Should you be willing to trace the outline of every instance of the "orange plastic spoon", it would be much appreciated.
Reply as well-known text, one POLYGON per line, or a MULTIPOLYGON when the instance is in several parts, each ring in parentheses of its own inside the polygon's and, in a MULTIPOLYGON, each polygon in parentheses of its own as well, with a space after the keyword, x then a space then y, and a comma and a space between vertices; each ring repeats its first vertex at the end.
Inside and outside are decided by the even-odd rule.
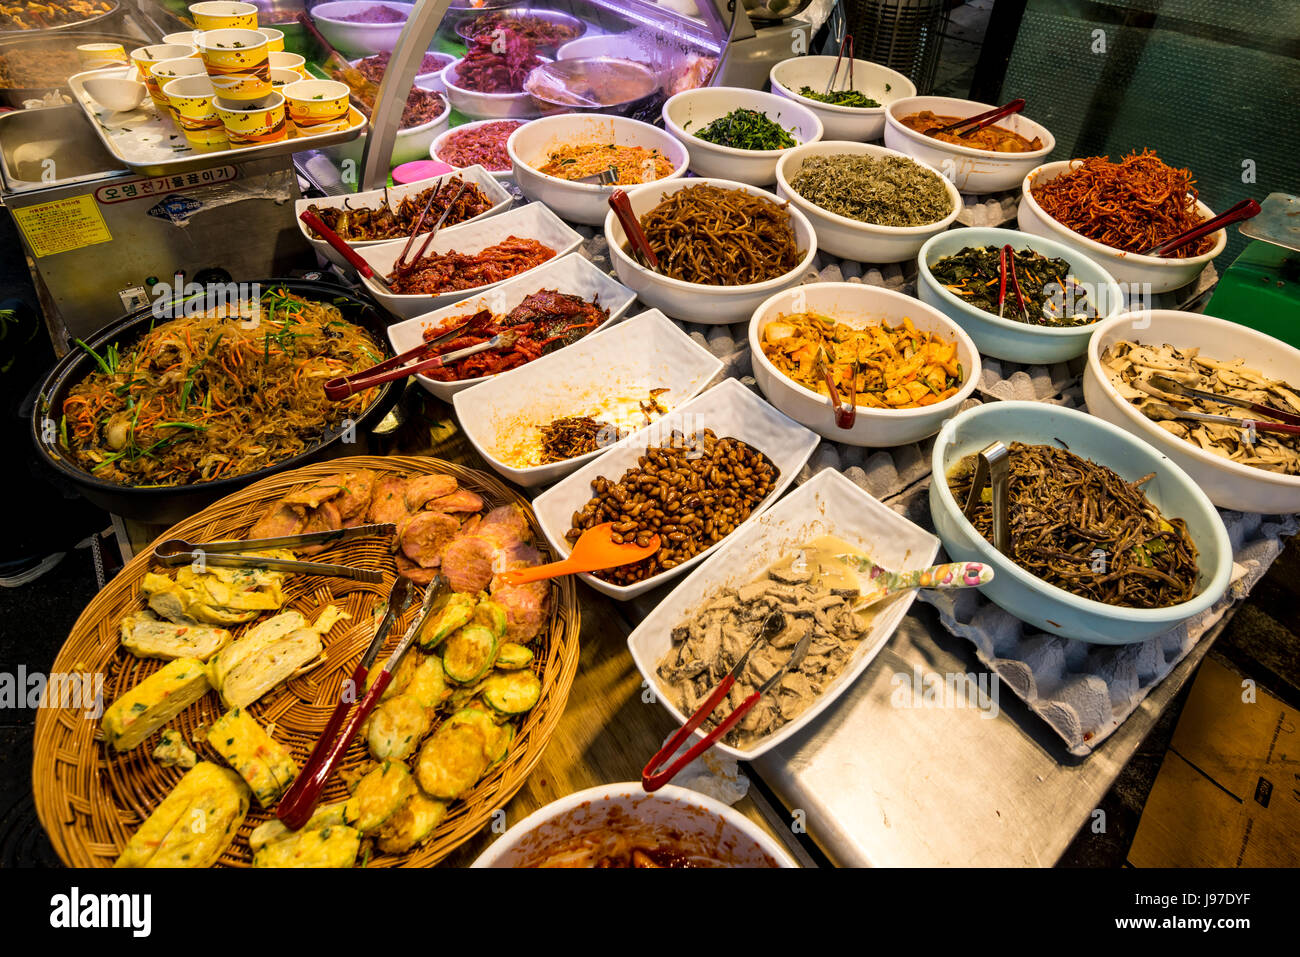
POLYGON ((613 523, 605 523, 586 530, 575 543, 569 557, 558 562, 502 572, 499 577, 505 584, 516 585, 576 573, 603 570, 629 564, 649 557, 660 548, 660 538, 655 534, 645 547, 632 543, 618 544, 612 541, 613 523))

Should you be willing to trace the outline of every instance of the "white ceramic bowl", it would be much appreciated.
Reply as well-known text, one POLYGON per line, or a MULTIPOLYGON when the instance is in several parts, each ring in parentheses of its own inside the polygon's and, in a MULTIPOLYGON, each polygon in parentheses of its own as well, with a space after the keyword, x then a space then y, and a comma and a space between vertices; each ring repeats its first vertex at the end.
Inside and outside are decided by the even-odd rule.
POLYGON ((1226 590, 1234 566, 1231 544, 1219 513, 1194 481, 1162 452, 1125 431, 1083 412, 1039 402, 999 401, 969 409, 948 421, 934 443, 929 501, 932 520, 949 556, 955 561, 975 561, 993 565, 996 577, 981 589, 983 594, 1008 612, 1034 627, 1062 636, 1100 644, 1129 644, 1157 636, 1215 605, 1226 590), (944 479, 963 457, 977 452, 994 441, 1063 445, 1079 456, 1108 467, 1130 483, 1154 472, 1142 490, 1164 516, 1184 519, 1196 551, 1200 575, 1193 599, 1167 608, 1146 609, 1115 606, 1080 597, 1037 578, 999 552, 967 521, 944 479))
MULTIPOLYGON (((1055 239, 1091 257, 1111 274, 1120 284, 1135 287, 1131 291, 1138 294, 1155 294, 1180 288, 1194 281, 1209 262, 1222 253, 1227 243, 1227 231, 1221 229, 1212 234, 1213 245, 1209 251, 1196 257, 1178 258, 1153 257, 1122 251, 1087 238, 1066 227, 1046 213, 1034 198, 1031 191, 1036 184, 1050 181, 1068 170, 1074 161, 1067 160, 1045 164, 1034 169, 1023 180, 1017 221, 1019 229, 1024 232, 1055 239)), ((1198 200, 1196 209, 1204 220, 1215 215, 1206 204, 1198 200)))
MULTIPOLYGON (((757 306, 770 296, 802 282, 816 256, 817 240, 808 218, 792 205, 787 205, 797 244, 803 254, 795 268, 783 275, 759 283, 731 286, 704 285, 675 279, 641 266, 623 248, 627 240, 622 228, 611 209, 605 217, 605 234, 614 268, 621 281, 635 290, 642 301, 675 319, 706 324, 730 324, 747 320, 757 306)), ((719 179, 690 178, 650 184, 631 190, 628 195, 632 211, 639 218, 659 204, 665 196, 691 186, 710 185, 739 190, 777 201, 771 193, 750 185, 719 179)))
MULTIPOLYGON (((513 204, 514 198, 481 166, 472 166, 455 172, 398 186, 312 199, 300 199, 295 202, 295 220, 301 233, 320 254, 344 268, 351 269, 350 264, 327 242, 312 235, 299 217, 309 206, 343 208, 377 208, 387 202, 390 209, 396 209, 404 198, 412 197, 458 174, 463 182, 476 184, 494 204, 483 213, 457 224, 440 228, 440 235, 452 235, 463 226, 503 212, 513 204)), ((388 243, 393 240, 349 241, 349 247, 359 250, 388 243)))
POLYGON ((124 112, 136 109, 144 100, 148 90, 142 82, 117 76, 93 76, 83 80, 83 88, 90 97, 107 110, 124 112))
MULTIPOLYGON (((1089 340, 1101 321, 1124 310, 1123 295, 1117 283, 1102 267, 1078 251, 1048 238, 1028 235, 1014 230, 994 228, 963 228, 944 232, 929 239, 918 254, 917 296, 926 304, 941 311, 957 323, 969 334, 982 355, 1028 364, 1048 364, 1067 360, 1086 353, 1089 340), (1052 327, 1032 325, 979 309, 962 299, 936 280, 930 269, 931 264, 966 247, 1002 246, 1009 243, 1018 251, 1028 248, 1050 258, 1062 258, 1071 265, 1070 275, 1083 286, 1088 299, 1098 311, 1099 319, 1091 324, 1072 327, 1052 327)), ((1005 312, 1008 317, 1015 314, 1015 299, 1009 287, 1005 312)))
MULTIPOLYGON (((427 52, 437 57, 442 61, 440 66, 435 70, 428 72, 417 73, 414 78, 414 85, 437 93, 445 94, 445 88, 442 82, 442 73, 446 66, 455 61, 455 57, 435 50, 431 50, 427 52)), ((350 63, 353 67, 357 67, 365 57, 352 59, 350 63)))
MULTIPOLYGON (((477 221, 445 234, 439 231, 430 244, 426 255, 455 251, 470 255, 502 242, 513 236, 533 239, 555 250, 552 260, 561 258, 578 249, 584 239, 543 204, 529 203, 477 221)), ((394 315, 410 319, 447 304, 468 298, 500 284, 494 283, 435 294, 392 294, 371 278, 361 277, 369 293, 394 315)), ((407 239, 398 239, 359 249, 358 253, 380 275, 387 276, 407 245, 407 239)), ((408 258, 413 260, 423 243, 412 248, 408 258)), ((539 266, 517 275, 526 276, 539 266)))
MULTIPOLYGON (((389 158, 390 169, 408 162, 427 159, 429 149, 433 141, 449 127, 451 111, 448 107, 446 94, 421 86, 438 94, 444 105, 442 112, 431 121, 416 126, 398 130, 395 136, 393 148, 389 158)), ((340 159, 350 159, 359 166, 367 139, 368 132, 364 130, 358 137, 331 149, 332 153, 340 159)))
POLYGON ((822 122, 812 110, 783 96, 735 87, 702 87, 677 93, 665 102, 662 112, 665 128, 689 150, 691 172, 701 177, 717 177, 763 187, 775 181, 777 161, 791 149, 763 150, 744 150, 712 143, 695 135, 712 121, 741 108, 759 111, 789 132, 799 146, 814 143, 823 137, 822 122))
MULTIPOLYGON (((1144 415, 1114 387, 1100 357, 1115 341, 1126 340, 1155 345, 1171 344, 1181 350, 1197 349, 1203 357, 1224 361, 1242 359, 1246 367, 1293 384, 1300 383, 1300 350, 1254 329, 1208 315, 1170 310, 1154 310, 1121 314, 1099 325, 1090 343, 1083 383, 1088 410, 1094 415, 1129 432, 1156 447, 1181 467, 1218 507, 1247 512, 1278 514, 1300 512, 1300 476, 1271 472, 1215 455, 1172 434, 1144 415)), ((1249 410, 1229 414, 1251 417, 1249 410)))
POLYGON ((756 309, 748 329, 753 373, 765 396, 781 411, 827 438, 845 444, 874 447, 890 447, 914 443, 935 434, 974 392, 981 373, 980 355, 973 341, 960 326, 934 308, 904 294, 874 285, 846 283, 815 283, 788 289, 769 298, 756 309), (958 393, 933 405, 912 409, 882 409, 858 407, 853 428, 844 431, 835 424, 828 397, 802 386, 778 371, 762 351, 763 332, 771 321, 799 312, 815 312, 859 328, 886 323, 894 327, 909 317, 918 330, 932 332, 949 341, 956 341, 964 378, 958 393))
POLYGON ((665 834, 678 835, 677 843, 699 855, 703 866, 795 868, 788 854, 762 828, 731 808, 696 791, 670 785, 647 795, 639 782, 597 786, 554 801, 523 819, 490 845, 471 865, 475 868, 509 868, 533 866, 553 845, 588 834, 606 836, 614 831, 632 836, 649 847, 662 846, 665 834))
POLYGON ((627 34, 603 34, 587 35, 568 41, 559 47, 556 54, 556 60, 581 59, 596 57, 618 57, 649 64, 656 61, 665 54, 655 47, 652 36, 646 35, 651 42, 645 43, 639 42, 631 32, 627 34))
MULTIPOLYGON (((592 496, 592 480, 602 476, 617 482, 629 468, 635 466, 647 447, 666 445, 673 429, 689 434, 711 427, 718 437, 736 437, 766 455, 780 471, 774 489, 730 535, 747 527, 789 487, 819 441, 818 436, 777 410, 733 378, 728 378, 675 409, 647 428, 617 443, 537 497, 532 504, 546 539, 560 556, 567 557, 572 548, 565 537, 571 526, 573 513, 582 509, 592 496)), ((681 575, 715 552, 721 543, 716 543, 675 567, 631 585, 613 585, 584 572, 578 576, 594 589, 618 600, 630 600, 681 575)))
MULTIPOLYGON (((518 123, 532 122, 525 120, 483 120, 469 122, 445 130, 437 136, 431 144, 429 150, 429 158, 460 169, 440 155, 440 151, 445 143, 456 133, 499 122, 518 123)), ((492 177, 501 182, 513 180, 513 168, 507 168, 503 170, 486 170, 492 177)))
POLYGON ((526 488, 552 483, 600 454, 599 450, 556 463, 519 467, 502 460, 536 435, 535 428, 563 416, 588 415, 639 432, 645 421, 635 407, 652 389, 668 388, 658 401, 670 411, 695 396, 718 375, 724 364, 657 310, 651 310, 583 338, 559 353, 548 355, 456 394, 454 401, 458 421, 475 450, 503 477, 526 488))
MULTIPOLYGON (((773 506, 752 523, 730 535, 724 546, 671 591, 628 637, 628 647, 636 664, 658 701, 680 725, 689 719, 667 695, 656 670, 673 647, 672 632, 723 587, 740 588, 757 578, 768 568, 820 536, 833 535, 858 547, 880 565, 895 571, 915 570, 934 564, 940 540, 878 501, 835 470, 825 469, 773 506)), ((914 601, 915 591, 908 591, 881 605, 846 667, 808 709, 744 750, 719 741, 712 749, 738 760, 753 760, 811 725, 862 674, 893 634, 914 601)), ((706 732, 698 729, 694 738, 702 738, 706 732)))
POLYGON ((548 204, 566 220, 591 225, 601 224, 609 211, 608 200, 615 187, 572 182, 542 173, 536 168, 545 165, 551 153, 560 146, 587 143, 614 143, 621 146, 637 146, 659 150, 673 166, 672 173, 650 185, 656 185, 679 179, 685 174, 689 159, 686 149, 670 135, 647 123, 621 116, 584 113, 550 116, 531 122, 512 133, 507 142, 507 151, 511 159, 515 181, 528 198, 548 204))
POLYGON ((362 57, 385 51, 391 52, 406 24, 405 20, 394 23, 365 23, 340 20, 336 17, 356 14, 377 6, 387 6, 394 9, 410 11, 412 7, 408 4, 395 2, 386 3, 381 0, 333 0, 313 7, 310 12, 316 26, 329 43, 345 56, 362 57))
MULTIPOLYGON (((472 90, 457 85, 457 69, 461 61, 457 59, 443 69, 441 76, 443 85, 451 105, 465 115, 477 119, 533 118, 540 115, 540 106, 527 92, 511 93, 485 93, 472 90)), ((547 57, 538 57, 542 62, 551 62, 547 57)))
POLYGON ((1005 117, 994 124, 1011 130, 1032 141, 1035 136, 1040 137, 1043 145, 1039 150, 1021 153, 1003 153, 952 144, 909 129, 901 123, 899 118, 928 109, 941 116, 968 117, 989 111, 996 107, 974 101, 938 96, 915 96, 891 102, 885 111, 884 145, 925 162, 950 178, 962 193, 983 194, 1014 189, 1027 172, 1042 162, 1055 149, 1055 138, 1047 128, 1021 114, 1005 117))
POLYGON ((877 159, 888 156, 912 159, 897 151, 876 145, 838 141, 824 141, 787 151, 777 166, 777 194, 790 201, 791 206, 807 217, 816 232, 818 247, 834 256, 857 261, 875 263, 901 262, 913 258, 928 239, 948 229, 963 209, 962 197, 952 183, 931 166, 919 160, 913 160, 937 176, 946 188, 952 207, 948 215, 933 223, 909 227, 875 225, 837 214, 818 206, 797 193, 790 184, 808 158, 825 156, 864 155, 877 159))
MULTIPOLYGON (((486 292, 462 299, 449 305, 388 327, 388 336, 397 354, 412 349, 424 342, 424 330, 431 328, 443 328, 452 320, 487 309, 496 314, 508 313, 530 295, 543 290, 551 290, 579 296, 609 310, 608 319, 588 335, 617 323, 626 313, 636 296, 630 290, 616 282, 581 255, 568 255, 553 260, 492 287, 486 292)), ((491 376, 445 382, 417 373, 416 379, 422 387, 443 401, 451 402, 456 393, 487 381, 491 376)))
MULTIPOLYGON (((836 57, 805 55, 783 60, 772 67, 769 76, 772 92, 786 97, 812 111, 823 122, 823 139, 864 142, 879 139, 884 129, 886 108, 892 101, 916 96, 916 87, 906 76, 879 64, 863 60, 853 60, 854 88, 882 104, 878 107, 865 109, 828 104, 802 95, 797 91, 806 85, 819 92, 824 91, 836 63, 836 57)), ((837 90, 848 89, 847 73, 848 65, 846 60, 841 65, 837 90)))

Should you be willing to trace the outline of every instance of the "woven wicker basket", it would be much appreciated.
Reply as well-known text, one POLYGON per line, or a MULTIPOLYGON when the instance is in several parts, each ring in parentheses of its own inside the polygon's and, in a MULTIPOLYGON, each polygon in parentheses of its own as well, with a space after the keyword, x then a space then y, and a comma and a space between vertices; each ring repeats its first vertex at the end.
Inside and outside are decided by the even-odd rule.
MULTIPOLYGON (((40 709, 35 732, 33 782, 38 816, 63 862, 75 867, 111 867, 130 836, 184 774, 181 768, 164 768, 151 756, 158 736, 121 755, 96 740, 98 720, 81 707, 40 709)), ((351 614, 325 637, 326 662, 264 695, 249 709, 303 765, 323 729, 344 680, 348 678, 374 633, 374 608, 382 609, 397 573, 387 542, 364 538, 339 545, 315 559, 383 569, 384 581, 377 585, 339 579, 292 576, 286 579, 287 608, 296 608, 309 617, 331 603, 351 614)), ((427 842, 404 855, 373 855, 367 866, 432 866, 480 829, 518 790, 538 760, 563 711, 578 662, 579 611, 571 577, 553 580, 550 626, 534 641, 534 669, 543 684, 540 701, 524 718, 504 762, 455 805, 427 842)), ((526 500, 489 475, 434 458, 358 456, 322 463, 269 478, 226 498, 170 529, 163 537, 202 541, 244 537, 270 504, 296 486, 352 468, 401 475, 445 473, 484 498, 489 507, 514 503, 526 508, 539 549, 547 547, 526 500)), ((119 646, 118 623, 124 615, 142 607, 138 586, 146 572, 161 570, 148 550, 137 556, 84 610, 55 661, 54 673, 102 673, 105 706, 165 662, 138 658, 119 646)), ((212 723, 224 711, 217 695, 211 692, 166 725, 180 729, 202 759, 223 763, 206 744, 193 745, 195 728, 212 723)), ((357 738, 321 800, 341 801, 369 758, 364 740, 357 738)), ((252 862, 247 840, 252 829, 272 815, 255 804, 220 865, 247 866, 252 862)), ((392 648, 416 611, 413 606, 393 629, 392 648)))

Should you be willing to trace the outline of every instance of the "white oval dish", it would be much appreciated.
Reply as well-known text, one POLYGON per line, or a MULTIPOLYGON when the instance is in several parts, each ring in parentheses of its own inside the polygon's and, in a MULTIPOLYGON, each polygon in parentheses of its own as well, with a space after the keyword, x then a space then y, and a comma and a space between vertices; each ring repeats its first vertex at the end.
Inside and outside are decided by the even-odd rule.
MULTIPOLYGON (((463 169, 468 167, 457 167, 441 156, 438 152, 448 140, 458 132, 478 128, 489 124, 501 122, 512 123, 521 123, 532 122, 527 120, 508 120, 485 120, 468 122, 445 130, 434 139, 429 148, 429 158, 439 162, 444 162, 456 169, 463 169)), ((513 180, 513 169, 495 170, 480 167, 500 183, 513 180)))

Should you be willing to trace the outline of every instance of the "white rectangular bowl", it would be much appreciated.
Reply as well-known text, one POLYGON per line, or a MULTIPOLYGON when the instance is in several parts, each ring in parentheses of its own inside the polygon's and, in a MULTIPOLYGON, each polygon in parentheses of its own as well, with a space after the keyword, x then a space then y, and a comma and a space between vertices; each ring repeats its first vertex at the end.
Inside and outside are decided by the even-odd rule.
POLYGON ((730 535, 677 566, 629 586, 615 585, 585 573, 578 576, 599 592, 619 600, 633 599, 694 567, 753 522, 760 513, 778 499, 807 460, 821 438, 787 416, 731 377, 682 405, 647 428, 615 444, 534 500, 534 511, 549 542, 561 557, 567 557, 572 548, 564 536, 570 530, 573 513, 582 509, 592 496, 591 482, 600 475, 617 482, 629 468, 633 468, 647 447, 665 445, 674 428, 688 434, 710 427, 719 437, 735 437, 765 454, 780 471, 774 489, 730 535))
MULTIPOLYGON (((389 208, 395 210, 404 198, 417 195, 424 190, 458 174, 464 182, 476 184, 494 204, 490 209, 461 223, 441 229, 439 234, 450 233, 466 225, 503 212, 513 204, 514 198, 489 171, 478 164, 441 175, 399 186, 313 199, 300 199, 295 202, 295 221, 301 233, 317 252, 346 270, 352 268, 341 255, 328 242, 315 237, 298 216, 312 204, 320 208, 364 207, 374 209, 383 205, 386 195, 389 208)), ((394 240, 348 241, 349 246, 356 251, 388 243, 394 240)))
POLYGON ((554 482, 601 454, 599 450, 560 462, 528 467, 511 467, 498 457, 502 437, 564 416, 585 415, 605 397, 646 395, 654 388, 669 388, 659 401, 670 410, 698 395, 725 365, 658 310, 649 310, 603 331, 586 336, 560 352, 548 355, 454 395, 456 415, 470 443, 502 477, 529 488, 554 482))
MULTIPOLYGON (((582 255, 567 255, 553 260, 492 287, 485 293, 480 293, 388 327, 388 338, 398 354, 419 346, 424 341, 423 330, 441 326, 450 319, 487 309, 496 314, 508 312, 533 293, 547 289, 579 296, 609 310, 609 318, 588 335, 592 335, 618 321, 627 312, 635 298, 634 293, 601 271, 582 255)), ((495 378, 491 375, 447 383, 417 374, 416 379, 424 389, 444 401, 451 402, 456 393, 495 378)))
MULTIPOLYGON (((878 564, 895 571, 919 569, 934 563, 940 540, 888 508, 835 470, 825 469, 747 526, 738 529, 721 548, 670 593, 630 635, 627 643, 633 659, 659 701, 680 725, 690 718, 665 698, 656 669, 672 647, 671 631, 721 587, 736 587, 749 583, 791 551, 822 535, 834 535, 860 548, 878 564)), ((913 590, 882 602, 868 634, 860 641, 848 665, 807 710, 746 751, 718 742, 715 750, 740 760, 751 760, 782 743, 810 723, 856 681, 895 632, 916 597, 913 590)), ((724 702, 716 717, 723 718, 729 706, 724 702)), ((694 735, 701 739, 707 731, 698 729, 694 735)))
MULTIPOLYGON (((555 250, 557 254, 544 265, 566 256, 581 247, 584 238, 541 203, 530 203, 444 233, 440 230, 430 244, 426 255, 447 253, 453 250, 467 254, 475 253, 514 236, 533 239, 555 250)), ((371 278, 360 277, 370 294, 394 315, 411 318, 500 285, 508 280, 470 288, 434 294, 397 295, 388 292, 371 278)), ((364 260, 380 275, 388 276, 407 243, 405 238, 357 250, 364 260)), ((421 245, 417 242, 407 259, 412 262, 421 245)), ((534 272, 541 267, 534 267, 510 279, 518 278, 534 272)))

